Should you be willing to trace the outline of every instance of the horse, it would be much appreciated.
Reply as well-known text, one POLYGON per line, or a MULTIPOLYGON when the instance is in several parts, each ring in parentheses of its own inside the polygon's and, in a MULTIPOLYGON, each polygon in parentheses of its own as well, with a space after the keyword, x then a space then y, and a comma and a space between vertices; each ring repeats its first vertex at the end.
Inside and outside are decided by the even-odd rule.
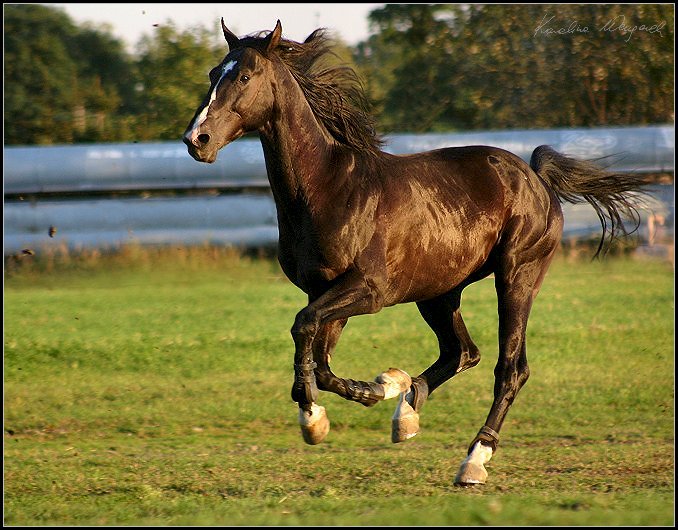
POLYGON ((561 201, 590 203, 598 214, 603 232, 594 258, 608 250, 613 240, 631 233, 623 219, 640 220, 634 200, 644 183, 639 176, 611 173, 593 161, 576 160, 543 145, 534 150, 529 165, 516 155, 500 148, 479 145, 438 149, 409 155, 396 155, 385 152, 358 75, 352 68, 332 61, 332 41, 323 27, 313 31, 302 43, 283 38, 280 20, 272 31, 263 31, 238 38, 220 19, 228 50, 223 60, 209 72, 210 87, 182 136, 191 157, 198 161, 213 164, 220 149, 247 133, 258 132, 278 217, 278 261, 286 277, 307 295, 308 304, 298 312, 290 329, 294 345, 294 377, 290 396, 297 404, 302 437, 307 444, 319 444, 331 428, 325 408, 318 404, 319 391, 327 391, 369 407, 385 399, 398 398, 391 426, 391 441, 399 444, 419 433, 419 416, 429 395, 446 381, 480 363, 480 351, 470 337, 460 310, 462 289, 493 274, 497 294, 499 355, 494 371, 494 399, 485 422, 473 438, 453 482, 458 485, 485 484, 488 476, 485 466, 496 452, 501 428, 512 403, 529 376, 526 348, 526 329, 531 308, 562 238, 563 220, 561 201), (413 302, 438 339, 440 353, 433 364, 416 377, 392 367, 369 382, 338 377, 330 369, 330 357, 350 316, 373 314, 386 307, 413 302))

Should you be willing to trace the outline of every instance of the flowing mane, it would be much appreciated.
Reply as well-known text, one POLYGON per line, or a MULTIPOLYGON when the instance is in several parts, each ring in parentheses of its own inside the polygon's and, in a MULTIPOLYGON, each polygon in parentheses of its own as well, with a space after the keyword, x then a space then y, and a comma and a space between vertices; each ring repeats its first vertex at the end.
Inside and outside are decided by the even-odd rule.
MULTIPOLYGON (((332 51, 333 41, 326 33, 325 29, 321 28, 314 31, 303 43, 282 39, 275 50, 276 54, 288 69, 300 86, 314 114, 336 141, 346 146, 374 154, 382 147, 383 141, 376 131, 375 120, 369 111, 370 105, 363 86, 356 72, 351 67, 340 63, 336 54, 332 51)), ((262 45, 267 31, 240 39, 240 45, 254 48, 263 53, 264 49, 262 45)))

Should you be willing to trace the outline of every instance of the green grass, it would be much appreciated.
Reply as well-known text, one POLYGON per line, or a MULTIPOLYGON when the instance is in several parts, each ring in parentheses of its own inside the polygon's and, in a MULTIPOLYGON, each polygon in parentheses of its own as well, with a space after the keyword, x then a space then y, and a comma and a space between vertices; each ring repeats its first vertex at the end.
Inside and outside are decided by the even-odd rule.
MULTIPOLYGON (((485 487, 454 488, 454 474, 491 404, 497 334, 496 297, 491 279, 466 289, 462 306, 468 329, 484 356, 480 364, 435 391, 421 413, 422 434, 405 444, 390 444, 390 422, 394 400, 369 409, 323 392, 320 399, 333 423, 328 439, 317 447, 303 444, 290 395, 293 351, 289 328, 306 297, 286 280, 273 260, 245 258, 213 249, 148 252, 136 249, 115 256, 53 257, 26 263, 6 263, 4 361, 4 515, 5 525, 672 525, 674 521, 674 271, 670 264, 621 258, 595 263, 555 260, 535 305, 528 329, 528 355, 532 375, 509 412, 485 487)), ((350 319, 332 361, 337 375, 367 380, 394 365, 416 375, 436 359, 436 340, 412 304, 350 319)))

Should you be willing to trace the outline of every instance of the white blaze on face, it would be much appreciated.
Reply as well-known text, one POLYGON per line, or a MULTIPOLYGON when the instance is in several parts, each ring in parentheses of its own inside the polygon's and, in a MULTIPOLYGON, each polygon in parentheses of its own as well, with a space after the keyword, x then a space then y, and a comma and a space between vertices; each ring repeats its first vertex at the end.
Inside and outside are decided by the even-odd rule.
POLYGON ((186 138, 193 143, 198 134, 198 130, 201 124, 206 120, 210 105, 216 98, 218 87, 227 74, 237 65, 236 61, 232 60, 223 65, 222 69, 222 73, 219 79, 212 89, 208 102, 194 121, 191 129, 185 135, 186 138))

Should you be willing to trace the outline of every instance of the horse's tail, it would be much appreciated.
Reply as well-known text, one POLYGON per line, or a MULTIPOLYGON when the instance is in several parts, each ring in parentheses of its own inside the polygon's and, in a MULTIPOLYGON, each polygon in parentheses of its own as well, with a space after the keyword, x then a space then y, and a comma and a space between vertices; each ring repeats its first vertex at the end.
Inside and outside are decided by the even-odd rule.
POLYGON ((592 161, 578 160, 562 155, 549 146, 543 145, 535 149, 531 157, 530 166, 555 193, 562 200, 575 204, 587 202, 593 207, 601 222, 603 232, 594 258, 598 256, 603 249, 607 250, 613 241, 636 231, 640 225, 640 217, 637 208, 641 206, 645 193, 642 188, 648 183, 638 174, 623 174, 608 172, 592 161), (632 222, 632 229, 624 225, 623 217, 632 222))

